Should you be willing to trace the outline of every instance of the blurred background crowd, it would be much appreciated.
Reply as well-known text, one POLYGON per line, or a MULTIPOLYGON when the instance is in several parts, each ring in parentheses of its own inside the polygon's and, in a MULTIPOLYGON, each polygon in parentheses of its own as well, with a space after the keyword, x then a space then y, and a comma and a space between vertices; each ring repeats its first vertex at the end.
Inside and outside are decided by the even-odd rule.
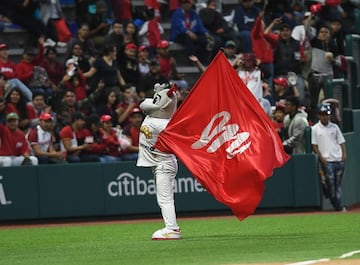
POLYGON ((329 103, 333 109, 332 121, 339 121, 336 110, 341 102, 330 98, 325 93, 326 80, 346 76, 347 66, 345 55, 345 35, 356 32, 355 10, 360 9, 360 0, 346 0, 301 1, 294 0, 268 1, 240 0, 232 2, 229 9, 222 0, 195 1, 191 0, 146 0, 139 6, 128 0, 14 0, 10 1, 0 0, 0 127, 0 166, 20 165, 21 161, 15 161, 14 156, 31 158, 32 164, 43 163, 110 162, 137 159, 138 141, 143 114, 137 105, 142 98, 152 96, 154 83, 177 83, 179 104, 183 101, 194 83, 187 74, 180 71, 179 63, 198 73, 203 71, 219 51, 223 52, 239 75, 272 120, 289 153, 304 153, 302 134, 295 140, 300 146, 294 146, 289 128, 295 116, 304 121, 298 125, 302 129, 317 122, 317 108, 319 103, 329 103), (10 28, 20 28, 26 33, 18 43, 9 43, 5 37, 10 28), (2 144, 12 137, 15 131, 20 131, 19 140, 7 145, 2 144), (70 21, 65 10, 70 7, 74 14, 74 20, 70 21), (21 58, 16 57, 10 52, 21 48, 21 58))

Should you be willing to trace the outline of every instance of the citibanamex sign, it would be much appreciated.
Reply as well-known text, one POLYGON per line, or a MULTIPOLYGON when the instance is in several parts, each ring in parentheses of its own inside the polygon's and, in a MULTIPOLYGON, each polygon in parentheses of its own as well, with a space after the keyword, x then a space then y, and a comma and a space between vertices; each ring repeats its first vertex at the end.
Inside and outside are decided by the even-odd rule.
MULTIPOLYGON (((112 197, 122 197, 135 196, 154 195, 156 192, 155 184, 155 180, 153 179, 144 180, 138 176, 135 176, 128 172, 124 172, 119 175, 116 180, 108 182, 107 188, 108 194, 112 197)), ((205 190, 197 180, 189 176, 189 177, 176 178, 175 181, 175 188, 174 186, 175 193, 193 193, 204 192, 205 190)))

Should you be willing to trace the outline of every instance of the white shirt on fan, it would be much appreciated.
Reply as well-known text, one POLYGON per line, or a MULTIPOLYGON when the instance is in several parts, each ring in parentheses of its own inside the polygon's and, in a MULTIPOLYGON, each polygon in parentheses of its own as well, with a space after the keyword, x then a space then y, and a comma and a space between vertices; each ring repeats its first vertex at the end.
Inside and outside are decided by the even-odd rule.
POLYGON ((256 69, 252 71, 251 72, 243 70, 238 71, 238 74, 244 83, 252 93, 256 99, 264 98, 263 97, 262 81, 261 76, 261 71, 257 69, 256 69))
POLYGON ((345 139, 339 127, 335 123, 329 122, 325 127, 320 121, 312 126, 312 135, 311 139, 313 145, 317 145, 320 152, 326 161, 331 162, 338 162, 342 160, 342 153, 341 144, 345 143, 345 139))

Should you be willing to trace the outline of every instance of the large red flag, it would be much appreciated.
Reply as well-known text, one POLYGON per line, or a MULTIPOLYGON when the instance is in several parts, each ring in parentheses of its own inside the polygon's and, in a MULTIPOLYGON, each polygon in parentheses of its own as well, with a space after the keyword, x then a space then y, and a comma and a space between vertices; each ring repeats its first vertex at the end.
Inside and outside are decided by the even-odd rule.
POLYGON ((202 75, 180 107, 175 113, 165 130, 160 134, 155 147, 165 152, 170 152, 176 155, 203 186, 220 202, 230 207, 235 215, 241 220, 253 213, 262 199, 265 179, 272 175, 274 168, 282 166, 290 158, 283 150, 282 143, 269 118, 253 95, 241 80, 222 52, 219 52, 207 69, 202 75))

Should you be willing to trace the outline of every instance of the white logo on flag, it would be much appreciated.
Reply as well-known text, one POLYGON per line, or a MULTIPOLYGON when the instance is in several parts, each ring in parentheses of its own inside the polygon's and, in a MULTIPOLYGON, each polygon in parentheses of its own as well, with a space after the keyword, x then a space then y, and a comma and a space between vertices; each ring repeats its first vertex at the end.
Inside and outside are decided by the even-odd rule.
POLYGON ((232 142, 226 149, 228 159, 232 159, 237 154, 242 153, 250 147, 251 141, 245 143, 248 139, 251 133, 247 132, 239 132, 240 126, 237 124, 227 124, 231 117, 231 113, 224 111, 214 115, 210 122, 203 130, 199 140, 192 144, 191 148, 196 149, 200 149, 212 142, 207 149, 207 153, 213 153, 217 151, 223 144, 227 142, 232 142), (218 119, 222 119, 215 127, 214 124, 218 119))

